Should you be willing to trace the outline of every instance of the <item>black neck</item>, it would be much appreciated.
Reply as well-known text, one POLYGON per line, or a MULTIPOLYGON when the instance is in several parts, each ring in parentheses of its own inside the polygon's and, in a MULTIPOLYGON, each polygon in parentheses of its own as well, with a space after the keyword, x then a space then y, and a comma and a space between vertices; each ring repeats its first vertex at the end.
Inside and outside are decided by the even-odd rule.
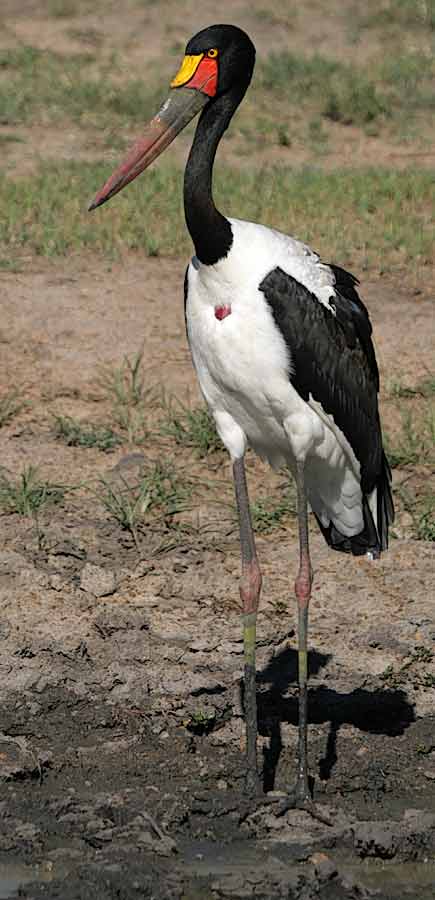
POLYGON ((228 254, 233 240, 231 225, 225 217, 216 209, 212 194, 212 173, 214 160, 218 144, 244 94, 246 89, 238 88, 225 94, 205 107, 198 124, 186 167, 184 181, 184 202, 186 223, 195 247, 196 256, 204 264, 213 265, 228 254))

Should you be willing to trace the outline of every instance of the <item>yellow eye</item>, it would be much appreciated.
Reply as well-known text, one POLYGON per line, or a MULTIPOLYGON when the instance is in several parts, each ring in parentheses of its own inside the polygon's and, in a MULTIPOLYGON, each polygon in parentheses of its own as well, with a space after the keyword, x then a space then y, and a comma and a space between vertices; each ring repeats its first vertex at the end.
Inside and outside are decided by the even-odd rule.
POLYGON ((216 48, 212 48, 207 52, 207 56, 211 58, 216 58, 218 55, 218 51, 216 48))

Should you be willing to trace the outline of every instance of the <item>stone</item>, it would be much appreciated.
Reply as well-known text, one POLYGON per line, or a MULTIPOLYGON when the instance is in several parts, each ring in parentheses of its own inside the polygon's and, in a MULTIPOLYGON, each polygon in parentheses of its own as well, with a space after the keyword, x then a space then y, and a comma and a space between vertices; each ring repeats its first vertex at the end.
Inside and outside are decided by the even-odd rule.
POLYGON ((92 594, 96 597, 102 597, 111 595, 115 593, 117 585, 114 573, 101 567, 90 563, 86 563, 81 572, 80 581, 80 585, 81 589, 88 593, 92 594))

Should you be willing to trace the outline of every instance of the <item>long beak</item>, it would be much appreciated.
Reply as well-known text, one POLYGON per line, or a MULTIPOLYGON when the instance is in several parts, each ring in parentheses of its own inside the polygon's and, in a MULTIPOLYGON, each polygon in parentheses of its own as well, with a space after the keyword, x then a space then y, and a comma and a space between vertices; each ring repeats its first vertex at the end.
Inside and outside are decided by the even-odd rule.
POLYGON ((157 114, 146 127, 144 133, 131 148, 125 159, 114 172, 96 195, 89 207, 90 211, 100 206, 121 190, 141 173, 173 141, 176 136, 200 111, 211 98, 201 91, 179 87, 172 92, 157 114))

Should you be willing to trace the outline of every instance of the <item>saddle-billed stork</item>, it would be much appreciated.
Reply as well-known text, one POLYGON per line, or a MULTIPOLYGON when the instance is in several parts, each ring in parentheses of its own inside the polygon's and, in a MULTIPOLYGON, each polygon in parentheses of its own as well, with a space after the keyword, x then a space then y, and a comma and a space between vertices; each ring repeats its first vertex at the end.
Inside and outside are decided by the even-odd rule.
POLYGON ((231 457, 240 528, 242 573, 239 587, 243 608, 245 715, 247 739, 247 789, 251 794, 257 792, 256 619, 262 581, 251 520, 243 456, 248 446, 275 467, 288 466, 297 483, 300 562, 295 584, 298 613, 299 736, 297 777, 293 804, 315 813, 309 789, 307 758, 307 628, 312 579, 308 533, 308 503, 328 544, 336 550, 376 558, 388 545, 388 527, 394 515, 390 484, 391 476, 383 449, 378 407, 379 378, 368 313, 357 292, 357 278, 337 266, 323 263, 318 255, 300 241, 262 225, 226 217, 215 206, 212 193, 212 171, 217 146, 250 83, 255 61, 255 48, 246 33, 233 25, 214 25, 199 32, 188 42, 181 67, 171 84, 171 94, 120 165, 97 194, 89 209, 100 206, 140 174, 169 144, 197 113, 201 112, 184 174, 184 202, 186 222, 196 251, 185 274, 185 307, 188 339, 201 390, 215 420, 217 430, 231 457))

